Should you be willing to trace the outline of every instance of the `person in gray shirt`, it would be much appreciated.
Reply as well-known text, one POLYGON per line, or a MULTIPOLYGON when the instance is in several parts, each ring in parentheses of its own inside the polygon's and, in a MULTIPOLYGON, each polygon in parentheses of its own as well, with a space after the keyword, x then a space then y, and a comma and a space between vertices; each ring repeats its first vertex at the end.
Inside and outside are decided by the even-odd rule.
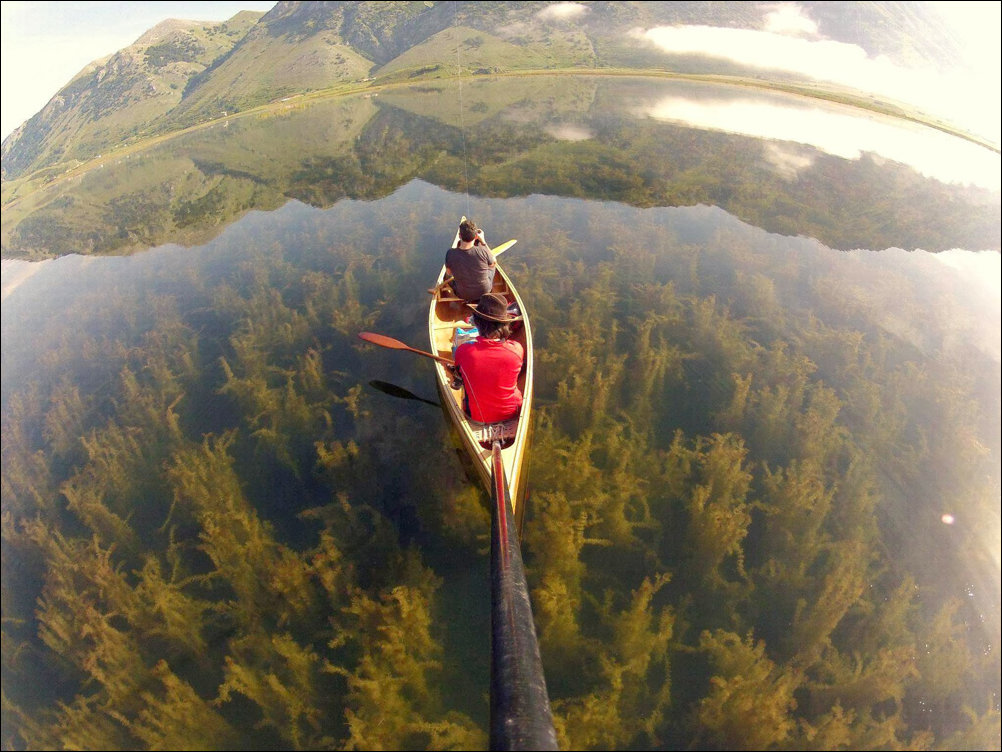
POLYGON ((452 286, 456 296, 475 303, 483 295, 491 291, 495 274, 496 262, 493 253, 484 238, 483 233, 471 219, 461 221, 459 228, 459 241, 458 246, 448 249, 445 260, 446 272, 453 277, 452 286))

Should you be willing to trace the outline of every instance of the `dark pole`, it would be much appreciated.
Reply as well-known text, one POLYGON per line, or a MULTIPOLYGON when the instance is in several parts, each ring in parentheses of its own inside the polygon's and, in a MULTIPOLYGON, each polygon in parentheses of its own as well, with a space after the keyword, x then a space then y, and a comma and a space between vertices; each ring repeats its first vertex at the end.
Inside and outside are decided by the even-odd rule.
POLYGON ((558 750, 557 743, 534 625, 517 532, 512 515, 510 493, 501 458, 500 442, 494 442, 492 464, 492 494, 493 498, 491 555, 492 577, 492 640, 490 706, 490 750, 558 750))

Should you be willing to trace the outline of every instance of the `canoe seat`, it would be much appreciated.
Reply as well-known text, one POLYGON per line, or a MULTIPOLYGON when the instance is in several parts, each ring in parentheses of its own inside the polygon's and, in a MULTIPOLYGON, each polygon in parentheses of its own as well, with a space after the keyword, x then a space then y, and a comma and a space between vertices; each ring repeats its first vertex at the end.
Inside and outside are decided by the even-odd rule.
POLYGON ((501 422, 488 424, 470 420, 469 425, 475 439, 485 448, 489 449, 495 439, 501 439, 503 448, 509 446, 514 442, 517 434, 518 416, 501 422))

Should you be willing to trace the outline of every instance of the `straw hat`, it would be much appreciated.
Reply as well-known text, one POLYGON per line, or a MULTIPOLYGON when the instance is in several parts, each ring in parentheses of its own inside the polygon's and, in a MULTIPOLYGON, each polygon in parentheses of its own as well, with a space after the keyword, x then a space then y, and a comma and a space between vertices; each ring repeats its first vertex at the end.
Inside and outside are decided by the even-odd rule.
POLYGON ((501 323, 507 323, 521 320, 521 316, 511 315, 508 311, 508 304, 504 296, 497 293, 487 293, 481 297, 476 304, 468 303, 467 305, 473 310, 475 314, 489 320, 501 323))

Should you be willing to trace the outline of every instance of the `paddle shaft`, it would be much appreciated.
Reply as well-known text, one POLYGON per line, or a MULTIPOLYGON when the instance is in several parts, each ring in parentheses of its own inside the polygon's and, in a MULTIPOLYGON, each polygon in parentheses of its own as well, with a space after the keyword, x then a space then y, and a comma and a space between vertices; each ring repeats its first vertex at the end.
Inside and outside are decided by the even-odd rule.
POLYGON ((365 341, 384 347, 391 349, 404 350, 430 358, 450 366, 456 365, 453 360, 411 347, 400 341, 387 336, 369 332, 360 332, 358 336, 365 341))

